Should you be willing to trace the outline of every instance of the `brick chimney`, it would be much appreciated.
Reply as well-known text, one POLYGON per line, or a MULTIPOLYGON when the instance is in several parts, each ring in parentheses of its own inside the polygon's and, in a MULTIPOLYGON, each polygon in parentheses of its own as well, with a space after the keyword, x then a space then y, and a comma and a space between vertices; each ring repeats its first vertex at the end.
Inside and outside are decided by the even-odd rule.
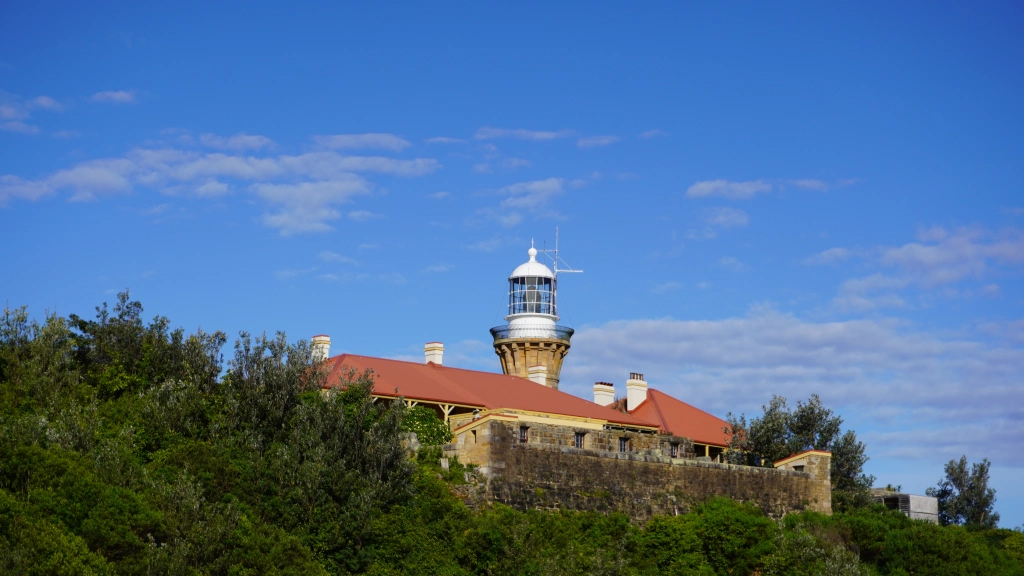
POLYGON ((594 403, 603 406, 610 406, 614 401, 614 385, 606 382, 596 382, 593 387, 594 399, 594 403))
POLYGON ((425 356, 425 363, 433 363, 439 366, 443 365, 442 364, 444 348, 443 343, 439 342, 429 342, 424 346, 425 356))
POLYGON ((626 381, 627 401, 627 409, 631 411, 636 409, 640 404, 646 400, 648 387, 642 373, 630 373, 630 378, 626 381))
POLYGON ((319 334, 321 335, 316 335, 311 338, 311 354, 314 362, 319 362, 329 358, 331 341, 329 336, 325 334, 319 334))

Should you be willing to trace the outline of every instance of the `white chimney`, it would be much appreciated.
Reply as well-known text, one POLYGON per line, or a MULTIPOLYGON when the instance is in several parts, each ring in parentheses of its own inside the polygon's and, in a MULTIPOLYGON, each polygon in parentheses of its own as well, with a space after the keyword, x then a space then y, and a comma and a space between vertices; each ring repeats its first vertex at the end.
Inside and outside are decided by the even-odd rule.
POLYGON ((606 382, 596 382, 593 387, 594 399, 594 403, 603 406, 610 406, 614 401, 614 385, 606 382))
POLYGON ((331 340, 329 336, 325 334, 322 334, 311 337, 311 346, 312 358, 314 362, 320 362, 329 358, 331 340))
POLYGON ((539 365, 528 368, 528 379, 540 385, 547 385, 547 366, 539 365))
POLYGON ((425 357, 425 363, 433 363, 439 366, 443 365, 442 364, 444 348, 443 343, 439 342, 427 342, 424 347, 425 357))
POLYGON ((636 409, 639 405, 647 399, 647 394, 648 386, 644 378, 643 374, 637 373, 631 373, 629 379, 626 383, 627 399, 627 409, 631 411, 636 409))

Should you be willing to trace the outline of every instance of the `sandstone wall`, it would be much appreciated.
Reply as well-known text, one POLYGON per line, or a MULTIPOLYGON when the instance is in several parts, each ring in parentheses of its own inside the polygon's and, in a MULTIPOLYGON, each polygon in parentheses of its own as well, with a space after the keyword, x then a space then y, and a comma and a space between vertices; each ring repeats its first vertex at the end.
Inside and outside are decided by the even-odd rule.
MULTIPOLYGON (((480 426, 473 444, 450 445, 449 450, 460 455, 460 461, 477 464, 487 479, 488 499, 520 509, 568 509, 624 512, 637 521, 643 521, 655 514, 685 513, 691 506, 717 495, 755 503, 772 516, 808 509, 831 514, 830 488, 827 456, 816 461, 815 472, 823 468, 826 474, 719 464, 687 458, 667 458, 656 446, 657 435, 644 440, 651 448, 623 453, 615 451, 576 448, 564 443, 517 443, 518 424, 493 421, 480 426)), ((613 439, 618 432, 607 431, 613 439)))

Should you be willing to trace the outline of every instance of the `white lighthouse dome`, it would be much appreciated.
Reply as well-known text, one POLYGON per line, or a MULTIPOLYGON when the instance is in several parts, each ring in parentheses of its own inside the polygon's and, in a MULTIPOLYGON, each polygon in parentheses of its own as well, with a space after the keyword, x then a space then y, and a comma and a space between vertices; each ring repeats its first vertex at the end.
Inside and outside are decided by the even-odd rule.
POLYGON ((535 248, 531 247, 528 251, 529 257, 529 261, 518 266, 509 276, 510 279, 520 277, 531 277, 554 278, 554 273, 544 264, 536 260, 536 256, 538 252, 535 248))

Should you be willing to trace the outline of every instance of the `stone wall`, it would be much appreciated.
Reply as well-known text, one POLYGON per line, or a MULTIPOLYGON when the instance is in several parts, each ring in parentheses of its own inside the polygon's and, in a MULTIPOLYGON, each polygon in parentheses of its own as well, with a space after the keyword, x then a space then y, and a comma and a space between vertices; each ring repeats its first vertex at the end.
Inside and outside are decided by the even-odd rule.
MULTIPOLYGON (((575 449, 570 443, 534 442, 520 444, 517 440, 518 422, 490 421, 478 426, 473 444, 460 435, 460 443, 449 445, 446 451, 459 456, 461 462, 477 464, 487 480, 488 499, 520 509, 568 509, 624 512, 637 521, 644 521, 654 514, 685 513, 691 506, 718 495, 755 503, 773 517, 806 509, 831 513, 827 455, 817 459, 814 471, 799 471, 729 465, 684 458, 669 458, 661 452, 670 437, 638 433, 646 444, 645 448, 624 453, 599 449, 575 449), (822 465, 827 474, 819 474, 822 465)), ((619 430, 589 431, 597 440, 607 436, 617 442, 619 430)), ((564 438, 567 433, 552 433, 552 439, 564 438)))

